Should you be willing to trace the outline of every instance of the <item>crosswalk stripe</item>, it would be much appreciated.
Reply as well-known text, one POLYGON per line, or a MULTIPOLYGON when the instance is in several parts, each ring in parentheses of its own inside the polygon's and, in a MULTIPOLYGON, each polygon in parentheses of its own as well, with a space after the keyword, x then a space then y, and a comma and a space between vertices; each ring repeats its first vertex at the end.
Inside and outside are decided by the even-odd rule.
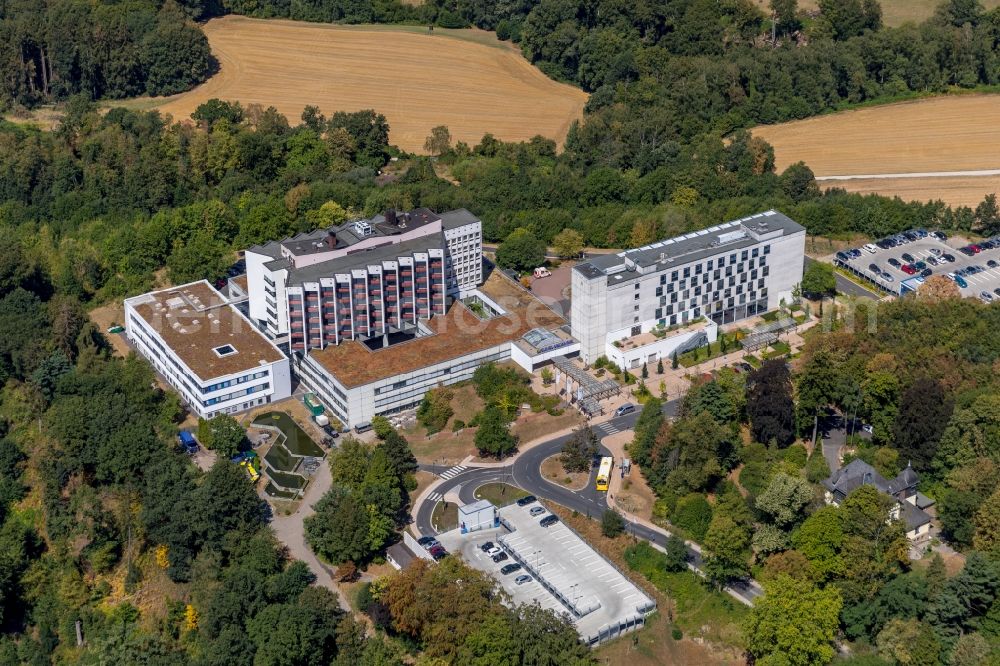
POLYGON ((429 500, 433 502, 438 502, 442 500, 443 496, 439 493, 434 492, 436 493, 432 493, 428 496, 428 500, 429 500))
POLYGON ((466 467, 462 466, 455 466, 450 468, 441 474, 442 479, 450 479, 456 476, 466 470, 466 467))

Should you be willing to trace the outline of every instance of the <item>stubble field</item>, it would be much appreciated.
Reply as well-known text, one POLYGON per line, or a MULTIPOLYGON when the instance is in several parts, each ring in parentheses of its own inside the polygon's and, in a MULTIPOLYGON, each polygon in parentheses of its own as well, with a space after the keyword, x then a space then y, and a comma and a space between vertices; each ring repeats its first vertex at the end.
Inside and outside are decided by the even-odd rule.
POLYGON ((940 199, 952 205, 977 205, 986 194, 1000 191, 1000 95, 964 95, 931 98, 850 111, 754 129, 752 133, 765 139, 774 147, 778 170, 801 160, 810 166, 824 187, 837 187, 856 192, 875 192, 915 200, 940 199), (867 176, 848 180, 822 180, 831 176, 867 176), (969 171, 985 171, 990 173, 975 176, 969 171), (927 174, 917 178, 912 174, 927 174))
POLYGON ((526 140, 539 134, 562 143, 572 121, 580 117, 588 95, 578 89, 552 81, 529 63, 518 52, 489 33, 476 30, 433 31, 418 27, 338 26, 230 16, 208 22, 203 28, 221 68, 214 77, 191 91, 168 98, 132 100, 128 106, 157 109, 178 119, 188 117, 200 103, 212 98, 274 106, 296 124, 305 105, 316 105, 326 114, 372 108, 385 115, 390 125, 390 141, 409 151, 420 152, 433 126, 448 125, 453 139, 475 145, 487 131, 504 140, 526 140))
MULTIPOLYGON (((881 0, 884 24, 890 26, 898 26, 908 22, 921 22, 932 16, 942 0, 881 0)), ((801 0, 798 4, 801 9, 810 13, 818 11, 818 0, 801 0)), ((980 0, 987 11, 1000 5, 1000 0, 980 0)), ((768 12, 769 0, 757 0, 757 4, 768 12)))

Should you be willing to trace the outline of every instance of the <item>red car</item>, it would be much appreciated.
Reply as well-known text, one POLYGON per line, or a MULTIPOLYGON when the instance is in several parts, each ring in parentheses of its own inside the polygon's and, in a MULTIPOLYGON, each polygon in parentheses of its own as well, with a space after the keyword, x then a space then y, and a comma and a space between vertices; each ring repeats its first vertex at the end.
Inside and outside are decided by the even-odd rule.
POLYGON ((970 249, 976 254, 980 253, 982 249, 979 245, 974 244, 969 246, 969 250, 970 249))
POLYGON ((911 264, 907 264, 902 266, 900 270, 909 275, 914 275, 917 271, 911 264))

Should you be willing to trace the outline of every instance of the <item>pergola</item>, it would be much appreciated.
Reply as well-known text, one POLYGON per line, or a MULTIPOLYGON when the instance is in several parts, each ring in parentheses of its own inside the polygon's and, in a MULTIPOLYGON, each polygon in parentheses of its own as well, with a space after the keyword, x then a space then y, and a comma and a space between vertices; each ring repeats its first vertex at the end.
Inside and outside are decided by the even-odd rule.
POLYGON ((577 367, 572 361, 564 357, 553 358, 553 363, 557 369, 566 376, 567 389, 571 396, 575 399, 580 410, 589 416, 603 413, 600 401, 620 394, 621 387, 614 379, 598 380, 581 368, 577 367), (571 388, 570 382, 577 384, 576 390, 571 388))
POLYGON ((742 346, 745 351, 752 352, 760 350, 777 341, 780 334, 785 331, 794 328, 796 324, 795 320, 789 317, 785 317, 773 322, 756 327, 753 331, 740 341, 742 346))

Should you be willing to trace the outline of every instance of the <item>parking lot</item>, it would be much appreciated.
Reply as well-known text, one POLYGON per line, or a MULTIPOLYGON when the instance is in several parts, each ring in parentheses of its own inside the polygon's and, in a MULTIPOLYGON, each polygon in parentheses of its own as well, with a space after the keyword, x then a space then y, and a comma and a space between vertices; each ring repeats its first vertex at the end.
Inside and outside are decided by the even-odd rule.
POLYGON ((645 594, 574 532, 560 521, 546 528, 540 525, 540 520, 550 515, 547 511, 531 516, 530 510, 541 505, 533 503, 523 507, 513 505, 499 509, 502 527, 463 534, 458 529, 439 535, 438 539, 448 552, 460 555, 468 564, 495 577, 515 604, 539 603, 542 607, 569 616, 585 642, 594 645, 643 625, 645 616, 654 611, 657 604, 645 594), (507 554, 507 559, 496 563, 480 547, 489 540, 507 554), (501 573, 500 568, 513 563, 521 564, 521 569, 506 575, 501 573), (532 579, 519 585, 515 580, 524 574, 532 579))
POLYGON ((933 275, 959 274, 968 286, 957 285, 963 297, 980 297, 981 292, 986 291, 999 301, 1000 295, 993 291, 1000 288, 1000 247, 982 250, 977 254, 968 256, 959 250, 960 245, 950 239, 943 242, 932 236, 927 236, 904 244, 885 249, 876 247, 874 253, 860 248, 860 256, 845 260, 837 259, 838 264, 889 292, 897 295, 917 288, 923 280, 916 275, 909 275, 902 270, 902 266, 916 262, 925 262, 933 275), (937 254, 947 254, 954 257, 955 261, 940 265, 932 265, 929 259, 937 254), (869 267, 874 263, 883 273, 877 276, 869 267), (971 267, 981 267, 982 271, 975 273, 965 273, 971 267), (987 265, 991 260, 998 265, 992 268, 987 265), (895 260, 900 266, 891 265, 890 260, 895 260), (892 276, 891 280, 885 277, 885 272, 892 276), (912 262, 904 256, 912 257, 912 262))

